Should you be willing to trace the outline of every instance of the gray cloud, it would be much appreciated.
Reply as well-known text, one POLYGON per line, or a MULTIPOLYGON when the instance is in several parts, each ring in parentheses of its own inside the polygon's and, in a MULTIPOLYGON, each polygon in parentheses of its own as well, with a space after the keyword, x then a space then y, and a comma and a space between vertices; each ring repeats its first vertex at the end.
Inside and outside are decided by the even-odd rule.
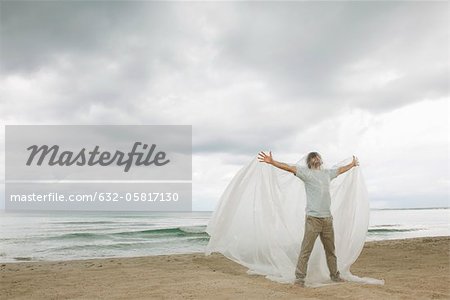
POLYGON ((315 100, 331 105, 337 105, 343 101, 353 105, 378 111, 386 110, 431 96, 436 97, 447 95, 449 74, 448 67, 448 15, 447 4, 423 2, 410 3, 388 2, 371 2, 297 3, 293 2, 281 4, 270 2, 263 5, 256 3, 247 4, 257 9, 240 10, 239 20, 247 20, 246 25, 238 21, 233 29, 226 33, 224 41, 226 57, 237 66, 257 71, 279 94, 281 99, 305 101, 315 100), (363 92, 342 89, 341 81, 349 75, 356 83, 365 79, 356 77, 365 70, 349 72, 348 67, 370 58, 378 63, 377 68, 367 70, 375 74, 390 70, 395 70, 403 74, 400 79, 384 86, 370 89, 363 92))
MULTIPOLYGON (((353 2, 234 2, 54 1, 1 1, 0 6, 0 75, 1 95, 0 118, 3 124, 193 124, 194 154, 229 153, 250 156, 262 149, 283 149, 287 152, 300 152, 306 141, 315 140, 307 134, 314 126, 339 115, 347 108, 362 109, 376 115, 425 99, 435 100, 448 95, 449 68, 448 29, 449 10, 446 2, 401 2, 375 1, 353 2)), ((235 161, 240 164, 243 156, 235 161)), ((233 163, 233 156, 226 162, 233 163)))
MULTIPOLYGON (((307 101, 317 101, 315 114, 319 117, 325 106, 341 106, 342 102, 378 111, 418 100, 429 95, 439 96, 448 91, 444 80, 448 78, 448 69, 444 68, 448 46, 442 39, 447 36, 445 3, 333 2, 293 2, 193 3, 128 2, 2 2, 2 75, 23 74, 30 76, 39 71, 49 69, 56 72, 58 82, 50 92, 74 112, 84 114, 90 105, 101 103, 127 109, 132 113, 142 111, 142 105, 150 111, 157 110, 173 101, 184 101, 183 95, 204 99, 203 105, 216 117, 221 117, 213 111, 217 102, 228 103, 228 109, 242 101, 259 103, 261 95, 252 89, 247 89, 247 94, 230 95, 237 100, 218 99, 205 94, 215 88, 229 93, 242 73, 247 75, 243 80, 258 82, 265 87, 271 104, 285 102, 293 108, 301 109, 307 101), (346 76, 358 76, 358 72, 345 71, 347 67, 368 57, 379 59, 379 68, 367 71, 378 72, 394 68, 405 75, 401 79, 381 88, 366 91, 342 90, 340 80, 346 76), (441 47, 429 47, 440 41, 441 47)), ((174 106, 175 115, 171 122, 183 113, 174 106)), ((150 119, 164 121, 153 113, 150 119)), ((138 121, 149 120, 144 115, 138 121)), ((274 122, 279 120, 268 117, 274 122)))

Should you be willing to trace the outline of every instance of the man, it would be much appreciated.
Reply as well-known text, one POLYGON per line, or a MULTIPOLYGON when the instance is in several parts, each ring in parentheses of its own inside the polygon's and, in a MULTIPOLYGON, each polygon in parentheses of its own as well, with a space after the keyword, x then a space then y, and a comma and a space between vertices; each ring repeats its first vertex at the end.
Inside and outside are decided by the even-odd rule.
POLYGON ((340 276, 337 266, 337 259, 335 253, 333 219, 330 210, 331 202, 331 198, 329 189, 330 181, 338 176, 354 167, 359 165, 357 158, 353 155, 353 161, 349 164, 340 168, 326 169, 322 168, 323 162, 319 153, 315 152, 310 152, 307 156, 307 167, 290 165, 273 160, 271 150, 267 156, 263 151, 259 153, 258 158, 260 162, 265 162, 281 169, 292 173, 304 181, 307 199, 305 223, 305 230, 300 252, 295 273, 296 278, 295 282, 301 286, 304 286, 308 261, 317 237, 319 235, 325 251, 327 263, 330 273, 331 280, 338 282, 344 281, 340 276))

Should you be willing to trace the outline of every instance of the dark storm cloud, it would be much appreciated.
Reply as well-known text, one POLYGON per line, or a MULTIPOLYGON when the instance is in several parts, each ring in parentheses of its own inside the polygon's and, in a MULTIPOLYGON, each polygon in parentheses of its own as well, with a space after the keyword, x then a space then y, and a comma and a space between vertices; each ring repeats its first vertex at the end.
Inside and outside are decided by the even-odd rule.
MULTIPOLYGON (((325 101, 330 104, 344 100, 353 105, 378 111, 386 110, 428 97, 439 97, 447 95, 449 75, 448 64, 448 3, 430 2, 401 3, 397 2, 354 2, 286 3, 266 2, 262 4, 253 2, 242 4, 245 8, 238 10, 235 26, 223 35, 224 56, 236 66, 258 71, 279 93, 281 99, 290 99, 325 101), (369 71, 381 72, 385 69, 394 69, 402 72, 404 77, 389 85, 363 93, 343 90, 339 83, 349 75, 348 66, 370 58, 378 60, 380 67, 369 71)), ((356 86, 359 80, 363 86, 365 78, 352 77, 356 86)))
POLYGON ((128 1, 118 2, 51 1, 47 2, 1 2, 1 77, 6 83, 0 116, 4 120, 19 120, 32 123, 145 124, 193 124, 195 152, 255 152, 260 145, 275 145, 338 113, 343 106, 359 107, 378 113, 426 98, 438 98, 447 94, 448 66, 448 4, 444 2, 275 2, 150 2, 128 1), (11 85, 11 78, 30 82, 38 90, 31 99, 18 93, 19 85, 11 85))
POLYGON ((145 31, 150 38, 156 29, 164 23, 162 16, 166 15, 167 6, 156 3, 152 5, 155 9, 142 9, 143 3, 131 1, 124 2, 88 1, 37 1, 33 2, 25 1, 9 2, 1 2, 2 71, 26 73, 36 71, 43 66, 56 63, 58 58, 65 55, 79 55, 78 59, 84 59, 90 57, 113 57, 120 54, 116 51, 122 48, 123 43, 128 43, 129 34, 136 32, 140 35, 139 39, 143 38, 140 31, 145 31), (120 40, 123 36, 126 40, 120 40))

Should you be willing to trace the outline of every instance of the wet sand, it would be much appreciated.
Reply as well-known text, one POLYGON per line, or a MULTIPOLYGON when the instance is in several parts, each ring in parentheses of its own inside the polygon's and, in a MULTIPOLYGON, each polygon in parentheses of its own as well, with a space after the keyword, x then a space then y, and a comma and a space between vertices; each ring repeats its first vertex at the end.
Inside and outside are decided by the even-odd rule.
POLYGON ((368 285, 351 282, 340 283, 335 285, 313 288, 303 288, 292 285, 273 282, 261 276, 246 274, 246 268, 229 260, 220 254, 216 253, 206 257, 203 253, 125 258, 100 259, 48 262, 0 263, 0 299, 301 299, 450 299, 450 237, 429 237, 411 239, 367 242, 360 256, 351 269, 353 274, 363 277, 371 277, 385 280, 385 285, 368 285))

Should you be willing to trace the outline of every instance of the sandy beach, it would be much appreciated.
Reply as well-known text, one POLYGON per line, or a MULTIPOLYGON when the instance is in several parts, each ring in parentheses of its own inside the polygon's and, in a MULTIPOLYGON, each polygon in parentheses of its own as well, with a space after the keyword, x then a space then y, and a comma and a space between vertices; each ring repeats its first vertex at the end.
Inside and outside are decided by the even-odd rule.
POLYGON ((385 279, 385 286, 367 285, 348 282, 317 288, 306 288, 273 282, 261 276, 248 275, 245 268, 216 253, 205 257, 203 253, 126 258, 98 259, 54 262, 34 262, 4 263, 0 264, 0 299, 7 299, 301 299, 450 299, 450 262, 449 257, 450 237, 429 237, 409 239, 367 242, 360 256, 350 270, 356 275, 385 279))

